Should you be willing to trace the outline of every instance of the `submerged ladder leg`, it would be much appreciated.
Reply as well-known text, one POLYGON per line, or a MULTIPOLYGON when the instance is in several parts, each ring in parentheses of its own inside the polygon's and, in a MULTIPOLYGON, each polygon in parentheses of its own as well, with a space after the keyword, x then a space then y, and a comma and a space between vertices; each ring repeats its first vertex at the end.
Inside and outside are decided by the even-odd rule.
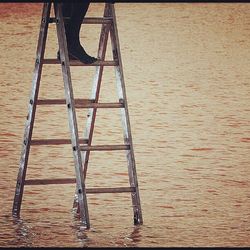
POLYGON ((66 103, 68 111, 69 125, 71 133, 71 139, 75 164, 76 181, 77 189, 78 201, 80 213, 81 220, 85 223, 87 228, 91 227, 90 226, 86 194, 85 183, 83 172, 83 167, 80 149, 79 143, 79 139, 77 123, 75 109, 75 103, 73 95, 73 89, 71 79, 68 54, 66 37, 65 33, 63 17, 62 12, 62 3, 54 3, 54 8, 55 12, 57 33, 60 55, 64 83, 66 103))
POLYGON ((20 212, 23 194, 26 174, 27 167, 30 149, 31 140, 32 136, 33 128, 35 117, 37 100, 38 96, 41 77, 46 42, 47 36, 49 19, 51 7, 51 3, 45 3, 43 9, 39 35, 36 56, 35 66, 33 75, 32 86, 29 103, 28 110, 27 120, 26 121, 22 147, 21 156, 19 167, 14 199, 12 212, 13 216, 18 217, 20 216, 20 212))
MULTIPOLYGON (((98 52, 98 56, 97 56, 99 60, 104 61, 106 52, 107 44, 109 33, 111 23, 103 23, 102 26, 100 35, 98 52)), ((87 114, 87 118, 85 131, 83 137, 87 139, 88 144, 86 145, 91 146, 92 142, 95 120, 96 118, 97 108, 89 108, 87 114)), ((96 103, 98 103, 101 84, 104 66, 105 65, 97 65, 96 68, 95 76, 93 82, 90 100, 92 100, 96 103)), ((84 180, 86 177, 87 171, 90 152, 89 150, 87 151, 83 151, 82 156, 83 154, 84 170, 84 180)), ((103 17, 105 18, 109 17, 108 15, 109 9, 108 4, 105 4, 104 12, 103 17)), ((77 194, 77 188, 76 190, 73 206, 75 209, 78 205, 77 194)))
POLYGON ((118 64, 115 68, 116 79, 117 89, 119 100, 123 100, 124 108, 121 108, 121 114, 125 144, 129 144, 130 148, 127 152, 128 171, 129 177, 130 185, 135 191, 131 193, 134 215, 134 224, 141 224, 143 223, 141 207, 140 200, 138 183, 137 178, 136 167, 133 147, 132 138, 131 128, 130 124, 128 108, 123 71, 121 56, 119 41, 118 34, 114 4, 110 4, 109 7, 110 14, 113 18, 113 24, 110 31, 111 41, 113 56, 113 60, 118 60, 118 64))

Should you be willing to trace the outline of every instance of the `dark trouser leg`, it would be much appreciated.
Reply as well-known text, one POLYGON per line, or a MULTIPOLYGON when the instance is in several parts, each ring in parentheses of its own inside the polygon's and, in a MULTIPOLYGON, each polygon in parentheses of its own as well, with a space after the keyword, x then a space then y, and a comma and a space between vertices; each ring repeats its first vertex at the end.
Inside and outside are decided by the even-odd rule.
POLYGON ((71 44, 70 44, 72 47, 81 45, 80 44, 80 39, 79 35, 80 33, 81 25, 86 14, 89 6, 90 2, 89 0, 85 0, 85 1, 74 2, 72 5, 72 8, 70 22, 70 31, 69 36, 70 34, 70 40, 71 44))
POLYGON ((83 47, 81 46, 79 34, 80 34, 81 25, 86 14, 90 3, 90 0, 84 0, 86 1, 76 2, 64 2, 63 5, 63 16, 66 17, 70 17, 69 21, 65 20, 65 28, 67 40, 69 55, 71 59, 77 59, 84 63, 88 63, 87 64, 95 62, 97 59, 88 55, 85 51, 83 47))
POLYGON ((71 42, 69 41, 70 35, 70 20, 72 13, 72 9, 73 5, 72 2, 65 2, 67 1, 63 2, 62 6, 62 10, 64 19, 65 31, 66 33, 67 43, 71 42))

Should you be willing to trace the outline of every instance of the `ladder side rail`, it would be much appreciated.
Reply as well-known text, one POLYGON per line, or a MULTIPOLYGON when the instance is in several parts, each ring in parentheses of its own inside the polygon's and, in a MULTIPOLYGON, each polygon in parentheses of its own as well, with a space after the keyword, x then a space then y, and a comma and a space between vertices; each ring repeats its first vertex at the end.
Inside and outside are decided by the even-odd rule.
MULTIPOLYGON (((91 146, 93 135, 95 121, 97 112, 97 108, 90 108, 87 112, 87 118, 85 130, 83 136, 83 138, 87 139, 88 143, 88 146, 91 146)), ((102 61, 105 59, 107 44, 110 27, 110 23, 107 24, 103 23, 102 26, 99 40, 98 55, 98 59, 102 61)), ((96 101, 94 102, 98 102, 103 72, 104 67, 105 66, 101 65, 100 66, 96 66, 96 70, 93 82, 90 99, 96 101)), ((91 151, 84 151, 83 153, 82 151, 84 168, 83 170, 84 172, 84 180, 86 177, 87 171, 90 152, 91 151)), ((78 205, 77 195, 77 191, 76 191, 73 204, 73 208, 76 208, 78 205)), ((105 4, 104 12, 103 16, 108 17, 109 10, 107 4, 105 4)))
POLYGON ((119 99, 124 99, 124 109, 120 108, 123 127, 124 139, 125 144, 130 144, 130 150, 127 150, 127 155, 126 153, 128 164, 128 169, 130 185, 135 188, 135 192, 131 193, 133 207, 134 213, 134 224, 141 224, 143 223, 141 207, 140 200, 138 183, 136 170, 136 166, 133 147, 131 129, 129 117, 128 106, 126 94, 125 84, 122 63, 121 54, 119 41, 117 25, 115 11, 114 4, 110 4, 110 11, 112 12, 113 20, 113 24, 110 31, 112 49, 113 53, 113 59, 119 61, 118 66, 115 66, 115 70, 117 90, 118 95, 119 99))
POLYGON ((23 140, 19 170, 18 174, 14 199, 12 212, 13 216, 18 217, 20 216, 20 212, 22 200, 24 189, 24 185, 26 174, 27 168, 30 149, 30 144, 32 136, 33 128, 35 119, 36 107, 39 91, 40 82, 41 78, 43 62, 46 42, 48 30, 49 19, 51 7, 51 3, 44 3, 40 27, 40 29, 37 47, 36 56, 35 66, 33 74, 32 86, 28 108, 28 113, 25 128, 23 140))
POLYGON ((88 211, 86 192, 85 183, 83 174, 83 170, 82 161, 79 143, 77 122, 76 119, 75 106, 73 93, 73 89, 70 72, 69 61, 65 31, 63 18, 62 11, 62 3, 54 3, 54 7, 56 19, 56 25, 58 41, 61 61, 62 70, 65 92, 65 97, 67 105, 69 125, 70 130, 71 134, 71 139, 75 164, 76 182, 80 213, 80 217, 83 223, 85 223, 86 227, 90 228, 89 216, 88 211))
MULTIPOLYGON (((88 111, 87 118, 86 127, 83 138, 87 138, 88 140, 88 145, 91 146, 93 135, 95 121, 97 112, 97 108, 90 108, 88 111)), ((94 76, 90 99, 95 101, 95 103, 98 103, 101 85, 104 66, 97 66, 96 69, 95 78, 94 76)), ((105 59, 107 44, 110 28, 110 24, 102 24, 102 27, 100 35, 98 53, 98 58, 102 61, 105 59)), ((84 155, 84 177, 86 178, 89 156, 90 152, 86 152, 84 155)), ((108 15, 109 11, 109 7, 106 3, 105 6, 103 17, 109 17, 108 15)))

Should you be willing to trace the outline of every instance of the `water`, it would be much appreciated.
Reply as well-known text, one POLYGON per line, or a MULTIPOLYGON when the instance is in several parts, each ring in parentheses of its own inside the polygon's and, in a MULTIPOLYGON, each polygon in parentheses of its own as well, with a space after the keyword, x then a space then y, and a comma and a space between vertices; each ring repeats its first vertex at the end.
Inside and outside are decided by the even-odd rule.
MULTIPOLYGON (((71 210, 75 185, 26 186, 23 201, 20 220, 13 220, 11 213, 32 76, 42 7, 42 3, 1 3, 0 8, 1 102, 0 153, 1 159, 0 170, 0 246, 61 246, 70 247, 95 246, 250 246, 250 186, 249 182, 250 144, 250 89, 249 54, 250 30, 249 4, 211 4, 144 3, 116 4, 116 10, 134 145, 144 224, 137 227, 133 226, 131 201, 128 194, 110 194, 88 195, 91 229, 86 231, 81 226, 77 217, 71 210)), ((27 174, 27 178, 74 177, 73 158, 70 145, 54 147, 32 147, 27 174)), ((88 187, 99 187, 126 186, 128 182, 124 152, 92 152, 86 183, 88 187)), ((65 107, 38 107, 33 138, 69 138, 69 132, 65 107)), ((95 144, 122 143, 119 111, 99 110, 94 139, 95 144)), ((40 93, 40 98, 64 98, 60 65, 44 67, 40 93)), ((95 68, 72 68, 73 91, 77 98, 88 98, 95 68)), ((92 25, 82 28, 81 39, 89 54, 96 56, 100 27, 92 25)), ((113 69, 105 69, 101 101, 116 101, 113 69)), ((46 55, 51 58, 55 56, 58 48, 55 33, 55 26, 50 25, 46 55)), ((103 4, 91 4, 88 16, 102 16, 103 4)), ((77 113, 80 131, 84 130, 86 113, 77 113)))

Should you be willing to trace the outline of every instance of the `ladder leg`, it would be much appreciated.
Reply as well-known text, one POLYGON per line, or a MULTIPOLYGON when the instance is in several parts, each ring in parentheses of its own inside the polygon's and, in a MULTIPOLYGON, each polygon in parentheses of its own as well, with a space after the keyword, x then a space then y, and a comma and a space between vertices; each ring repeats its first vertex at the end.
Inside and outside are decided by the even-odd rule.
POLYGON ((111 15, 113 16, 113 24, 110 31, 111 41, 113 56, 114 60, 118 60, 118 66, 115 66, 116 81, 117 85, 118 98, 124 100, 124 109, 121 109, 122 125, 123 123, 124 140, 125 144, 130 144, 130 150, 127 150, 128 171, 129 175, 130 186, 135 188, 135 192, 131 193, 133 207, 134 215, 134 224, 141 224, 143 223, 139 192, 137 177, 133 146, 132 141, 132 137, 129 117, 127 100, 125 86, 123 71, 121 56, 118 34, 116 19, 115 13, 114 4, 109 4, 110 8, 111 15))
MULTIPOLYGON (((90 108, 87 113, 87 118, 86 127, 83 138, 86 138, 88 141, 88 146, 91 146, 94 128, 95 120, 96 118, 97 108, 90 108)), ((109 32, 110 28, 110 24, 102 24, 102 27, 100 35, 98 53, 98 58, 103 61, 105 58, 106 51, 109 32)), ((101 66, 96 66, 96 71, 95 76, 93 82, 92 90, 90 99, 96 101, 94 102, 98 102, 102 78, 103 71, 104 65, 99 65, 101 66)), ((81 154, 83 155, 84 169, 84 180, 86 177, 87 170, 88 164, 90 151, 85 151, 81 154)), ((108 6, 109 5, 105 4, 104 14, 103 17, 108 17, 108 6)), ((73 207, 76 208, 78 203, 77 198, 77 193, 76 191, 73 207)))
POLYGON ((43 61, 44 57, 45 47, 48 29, 49 18, 51 6, 51 3, 44 3, 39 35, 37 48, 36 55, 35 69, 34 70, 32 84, 28 109, 28 113, 25 128, 22 149, 20 162, 19 169, 16 186, 12 212, 13 216, 18 217, 20 216, 20 212, 23 194, 27 167, 30 148, 30 143, 32 135, 34 122, 35 118, 36 106, 39 90, 40 81, 41 77, 43 61))
POLYGON ((74 100, 73 93, 73 89, 72 85, 70 72, 69 61, 65 31, 62 12, 62 3, 54 3, 55 14, 56 18, 58 43, 59 45, 60 56, 64 83, 65 93, 65 97, 67 106, 69 121, 69 125, 71 133, 71 140, 73 149, 73 153, 75 162, 75 167, 77 190, 79 207, 81 220, 85 224, 87 228, 90 228, 89 216, 88 211, 86 192, 83 171, 82 161, 79 143, 78 131, 76 117, 74 100))

